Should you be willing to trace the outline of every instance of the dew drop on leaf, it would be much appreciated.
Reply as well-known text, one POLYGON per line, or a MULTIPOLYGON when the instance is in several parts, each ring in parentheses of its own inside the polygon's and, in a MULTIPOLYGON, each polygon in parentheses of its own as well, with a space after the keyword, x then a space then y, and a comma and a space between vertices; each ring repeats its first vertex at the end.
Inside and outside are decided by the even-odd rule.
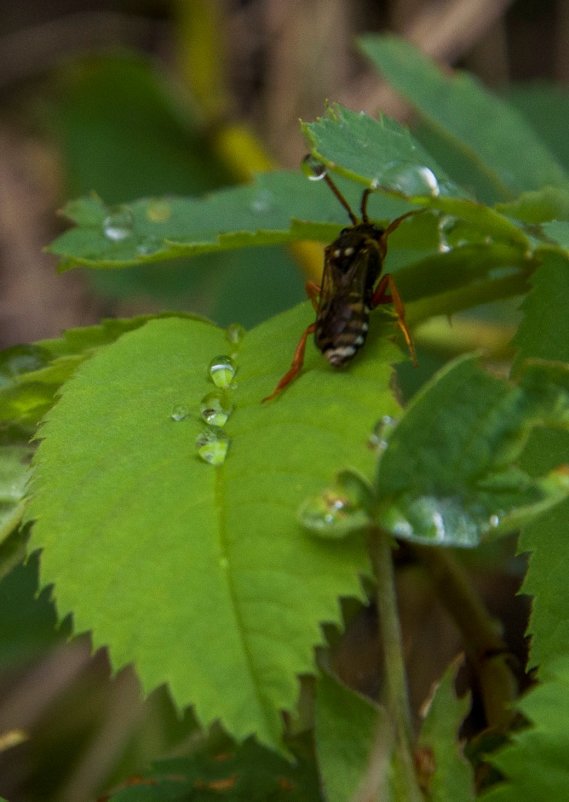
POLYGON ((228 355, 220 355, 211 360, 208 370, 209 374, 214 384, 218 387, 224 389, 229 387, 236 373, 236 369, 234 361, 228 355))
POLYGON ((339 475, 335 484, 318 494, 307 499, 301 506, 298 512, 298 517, 301 524, 313 533, 320 537, 330 539, 339 539, 344 537, 354 530, 367 526, 370 522, 370 518, 368 510, 371 497, 369 487, 363 478, 351 471, 343 471, 339 475))
POLYGON ((410 162, 397 161, 391 163, 383 170, 378 178, 379 182, 383 187, 397 191, 406 196, 426 196, 437 197, 440 192, 438 180, 430 168, 410 162))
POLYGON ((301 169, 303 173, 309 180, 314 181, 322 180, 326 176, 327 172, 325 165, 310 154, 307 154, 303 159, 301 163, 301 169))
POLYGON ((232 323, 227 326, 226 331, 226 338, 228 342, 234 345, 239 344, 243 338, 245 334, 245 328, 240 324, 236 323, 232 323))
POLYGON ((368 442, 369 447, 379 452, 383 452, 387 448, 389 436, 397 424, 397 420, 389 415, 385 415, 377 421, 369 437, 368 442))
POLYGON ((171 419, 176 422, 182 421, 189 416, 190 412, 187 406, 180 404, 174 406, 170 414, 171 419))
POLYGON ((448 236, 456 224, 456 218, 448 215, 444 215, 439 219, 437 227, 438 239, 438 251, 441 253, 449 252, 452 248, 448 240, 448 236))
POLYGON ((200 405, 200 411, 202 419, 208 424, 219 426, 223 426, 227 421, 233 409, 233 407, 226 395, 221 391, 213 391, 202 398, 200 405))
POLYGON ((103 232, 106 238, 112 241, 117 242, 128 238, 133 235, 134 218, 132 212, 128 206, 121 205, 109 208, 109 212, 103 221, 103 232))
POLYGON ((161 247, 161 243, 158 239, 149 237, 144 238, 140 239, 136 247, 136 253, 141 256, 145 256, 150 255, 157 252, 161 247))
POLYGON ((230 440, 226 432, 220 426, 207 426, 198 436, 195 443, 198 455, 202 460, 212 465, 217 466, 221 465, 225 460, 230 444, 230 440))

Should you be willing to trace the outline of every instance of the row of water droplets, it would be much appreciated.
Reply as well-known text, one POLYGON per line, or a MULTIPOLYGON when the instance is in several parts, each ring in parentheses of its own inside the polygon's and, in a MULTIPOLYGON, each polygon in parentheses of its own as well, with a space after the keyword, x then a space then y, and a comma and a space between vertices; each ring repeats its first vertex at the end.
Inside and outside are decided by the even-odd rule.
MULTIPOLYGON (((234 409, 231 393, 235 386, 234 379, 236 372, 236 365, 233 357, 223 353, 213 358, 208 365, 207 374, 216 389, 209 392, 201 399, 199 409, 201 419, 204 425, 195 442, 196 452, 200 459, 214 466, 218 466, 224 463, 230 446, 230 439, 224 427, 234 409)), ((232 324, 226 330, 226 338, 231 345, 237 346, 244 335, 244 329, 239 324, 232 324)), ((186 405, 177 405, 172 409, 171 416, 172 420, 179 422, 190 416, 191 410, 186 405)))

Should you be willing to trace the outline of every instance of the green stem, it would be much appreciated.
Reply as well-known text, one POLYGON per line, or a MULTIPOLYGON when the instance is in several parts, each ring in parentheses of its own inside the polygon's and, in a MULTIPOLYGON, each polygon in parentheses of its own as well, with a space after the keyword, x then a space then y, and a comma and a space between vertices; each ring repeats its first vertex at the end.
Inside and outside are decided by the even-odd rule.
POLYGON ((468 576, 460 564, 448 550, 426 546, 413 549, 428 570, 438 596, 462 634, 465 650, 477 673, 483 700, 487 722, 492 727, 503 730, 508 728, 514 714, 511 703, 517 696, 518 686, 516 678, 508 662, 508 649, 502 637, 500 624, 491 617, 472 585, 468 576))
POLYGON ((379 635, 384 654, 384 703, 393 726, 397 762, 401 773, 401 781, 403 797, 407 802, 424 802, 418 785, 415 772, 412 752, 413 734, 412 719, 407 688, 393 566, 391 542, 389 535, 378 528, 371 530, 370 543, 370 552, 377 585, 376 601, 378 613, 379 635))

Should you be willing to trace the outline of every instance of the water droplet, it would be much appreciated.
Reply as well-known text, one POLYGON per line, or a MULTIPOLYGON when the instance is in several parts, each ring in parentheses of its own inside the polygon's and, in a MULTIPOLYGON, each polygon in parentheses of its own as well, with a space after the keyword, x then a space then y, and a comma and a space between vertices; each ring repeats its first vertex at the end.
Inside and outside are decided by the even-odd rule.
POLYGON ((121 206, 111 207, 108 214, 103 221, 103 232, 106 238, 115 242, 121 241, 131 236, 133 232, 134 219, 132 211, 128 206, 120 205, 121 206))
POLYGON ((240 343, 244 336, 246 332, 245 328, 240 324, 234 323, 228 325, 226 329, 226 338, 230 344, 236 345, 240 343))
POLYGON ((171 217, 172 211, 170 203, 164 200, 154 200, 149 203, 146 209, 146 216, 149 221, 155 223, 162 223, 166 221, 171 217))
POLYGON ((220 388, 225 389, 229 387, 236 373, 236 367, 234 361, 228 355, 221 355, 214 358, 210 363, 208 370, 210 376, 215 385, 220 388))
POLYGON ((492 514, 489 519, 489 526, 492 528, 496 528, 500 525, 501 521, 500 515, 496 514, 492 514))
POLYGON ((385 415, 376 423, 368 440, 368 445, 373 449, 382 452, 388 447, 388 441, 392 431, 397 424, 397 420, 389 415, 385 415))
POLYGON ((189 416, 190 412, 188 407, 181 404, 179 404, 174 406, 170 414, 171 420, 178 422, 183 420, 189 416))
POLYGON ((327 169, 324 164, 310 154, 307 154, 303 159, 301 163, 301 170, 308 179, 312 181, 316 181, 324 179, 327 174, 327 169))
POLYGON ((444 253, 449 252, 452 248, 448 241, 448 237, 450 233, 455 226, 457 221, 455 217, 448 215, 444 215, 439 219, 437 227, 439 243, 438 247, 439 253, 444 253))
POLYGON ((230 444, 230 440, 226 432, 221 428, 217 426, 207 426, 198 436, 195 443, 198 455, 204 461, 212 465, 217 466, 221 465, 225 460, 230 444))
POLYGON ((146 237, 139 240, 136 249, 137 254, 141 256, 145 256, 153 254, 160 250, 161 246, 161 242, 157 239, 149 237, 146 237))
POLYGON ((426 196, 437 197, 440 191, 438 181, 432 170, 425 166, 409 162, 398 162, 389 163, 381 173, 379 177, 382 186, 388 189, 392 189, 408 197, 417 196, 426 196))
POLYGON ((261 189, 257 191, 250 204, 250 210, 258 214, 269 212, 273 206, 274 200, 273 193, 267 189, 261 189))
POLYGON ((344 537, 354 530, 362 528, 369 524, 370 518, 368 511, 370 505, 371 491, 364 479, 352 471, 345 471, 340 473, 334 486, 326 489, 321 493, 306 500, 299 509, 298 516, 301 524, 318 536, 326 538, 339 539, 344 537))
POLYGON ((233 410, 233 406, 223 391, 213 391, 205 396, 200 403, 200 410, 202 418, 207 424, 213 425, 221 427, 226 423, 230 415, 233 410))

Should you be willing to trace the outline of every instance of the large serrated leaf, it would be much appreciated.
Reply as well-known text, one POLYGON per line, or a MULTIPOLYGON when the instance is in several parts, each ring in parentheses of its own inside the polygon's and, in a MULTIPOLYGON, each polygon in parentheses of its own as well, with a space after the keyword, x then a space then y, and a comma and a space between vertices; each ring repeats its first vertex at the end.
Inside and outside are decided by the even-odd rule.
POLYGON ((312 648, 322 640, 320 622, 339 620, 338 596, 360 596, 359 574, 367 569, 366 550, 357 538, 331 549, 306 536, 295 519, 298 502, 321 485, 334 467, 348 464, 369 476, 374 458, 365 441, 376 419, 397 409, 389 388, 390 364, 400 354, 386 339, 380 316, 375 315, 367 349, 348 371, 335 372, 310 344, 304 373, 274 403, 260 404, 285 370, 282 343, 292 341, 314 314, 307 303, 247 333, 237 348, 237 385, 232 391, 235 410, 225 427, 232 443, 225 463, 217 468, 199 460, 193 443, 203 424, 199 420, 200 399, 213 389, 207 370, 210 359, 233 350, 223 331, 205 322, 181 319, 158 319, 126 335, 84 364, 64 388, 59 403, 48 413, 37 458, 31 514, 36 520, 32 546, 42 548, 42 582, 53 583, 60 616, 73 611, 76 631, 93 629, 95 645, 109 644, 114 667, 133 661, 147 690, 167 681, 179 706, 193 704, 204 724, 219 718, 236 738, 255 732, 261 741, 275 747, 279 743, 280 711, 294 706, 297 674, 313 670, 312 648), (187 405, 189 416, 175 423, 170 417, 173 407, 187 405))
POLYGON ((471 163, 473 170, 482 172, 493 185, 498 198, 506 199, 524 190, 539 189, 545 184, 566 186, 568 178, 561 166, 543 144, 518 112, 506 103, 490 94, 472 77, 464 73, 446 74, 408 42, 393 36, 368 36, 360 40, 361 49, 372 60, 394 88, 403 94, 454 148, 463 153, 471 163))

